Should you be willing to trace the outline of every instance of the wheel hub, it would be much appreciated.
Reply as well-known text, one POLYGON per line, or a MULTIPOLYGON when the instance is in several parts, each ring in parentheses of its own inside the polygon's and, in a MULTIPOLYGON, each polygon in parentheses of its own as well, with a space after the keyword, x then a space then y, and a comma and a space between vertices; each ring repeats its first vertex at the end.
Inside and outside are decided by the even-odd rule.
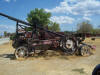
POLYGON ((72 40, 67 40, 66 43, 66 48, 71 49, 72 49, 74 45, 72 40))
POLYGON ((24 57, 25 56, 25 52, 26 51, 22 50, 18 52, 20 53, 18 54, 20 57, 24 57))
POLYGON ((22 46, 20 47, 18 47, 15 51, 15 55, 17 59, 20 58, 26 58, 28 56, 28 52, 26 47, 22 46))

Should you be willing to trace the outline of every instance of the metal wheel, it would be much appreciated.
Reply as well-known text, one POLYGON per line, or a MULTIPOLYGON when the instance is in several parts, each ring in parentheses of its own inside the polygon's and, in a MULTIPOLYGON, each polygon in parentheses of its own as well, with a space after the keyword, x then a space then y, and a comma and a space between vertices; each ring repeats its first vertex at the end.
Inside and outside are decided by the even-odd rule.
POLYGON ((63 46, 62 47, 63 51, 67 53, 68 54, 74 54, 76 49, 75 48, 75 42, 71 39, 67 39, 65 40, 64 40, 62 44, 63 46))
POLYGON ((83 45, 81 48, 80 53, 81 56, 89 56, 90 54, 90 50, 87 46, 83 45))
POLYGON ((18 47, 15 51, 15 55, 16 59, 22 58, 26 58, 28 55, 28 51, 26 47, 22 46, 18 47))

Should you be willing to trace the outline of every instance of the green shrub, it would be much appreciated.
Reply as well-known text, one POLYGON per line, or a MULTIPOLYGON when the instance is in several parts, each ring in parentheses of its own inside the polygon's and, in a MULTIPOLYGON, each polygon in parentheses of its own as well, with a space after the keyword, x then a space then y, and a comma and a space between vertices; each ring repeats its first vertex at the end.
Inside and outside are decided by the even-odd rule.
POLYGON ((11 35, 10 38, 10 40, 14 40, 16 36, 17 35, 11 35))

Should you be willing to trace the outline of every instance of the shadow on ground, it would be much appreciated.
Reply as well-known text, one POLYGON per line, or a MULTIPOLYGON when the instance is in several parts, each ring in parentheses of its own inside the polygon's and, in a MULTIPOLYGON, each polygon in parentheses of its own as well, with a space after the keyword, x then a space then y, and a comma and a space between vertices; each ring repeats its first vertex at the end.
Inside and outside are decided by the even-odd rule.
POLYGON ((81 69, 72 69, 72 71, 77 72, 81 74, 86 74, 87 75, 87 74, 84 70, 84 68, 79 68, 81 69))
MULTIPOLYGON (((52 53, 50 54, 38 54, 31 56, 32 55, 28 56, 27 60, 28 59, 33 58, 37 58, 35 59, 39 58, 43 58, 45 60, 49 60, 53 58, 54 59, 55 58, 59 59, 68 60, 67 56, 65 55, 60 55, 52 53)), ((15 55, 13 54, 1 54, 0 57, 3 58, 9 58, 11 60, 16 60, 15 55)))
POLYGON ((0 57, 7 58, 9 58, 11 60, 15 60, 15 58, 14 54, 3 54, 1 55, 0 56, 0 57))
POLYGON ((41 57, 45 59, 46 60, 53 59, 51 58, 56 58, 61 59, 68 60, 68 57, 66 56, 69 56, 58 52, 51 51, 53 52, 47 52, 41 53, 41 52, 35 55, 32 56, 35 58, 40 58, 41 57))

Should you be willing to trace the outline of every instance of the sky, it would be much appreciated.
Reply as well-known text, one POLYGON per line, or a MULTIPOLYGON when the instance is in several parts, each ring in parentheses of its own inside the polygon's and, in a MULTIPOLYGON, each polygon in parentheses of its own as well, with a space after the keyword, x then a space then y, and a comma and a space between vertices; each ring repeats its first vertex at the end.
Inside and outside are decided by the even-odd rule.
MULTIPOLYGON (((0 12, 4 13, 11 16, 25 21, 28 13, 31 11, 29 10, 34 10, 36 8, 44 8, 46 12, 51 12, 52 14, 51 18, 50 19, 51 21, 56 22, 60 24, 61 31, 67 31, 65 30, 71 31, 73 30, 74 32, 77 28, 77 23, 79 23, 83 21, 87 21, 88 20, 92 24, 94 28, 98 28, 98 27, 100 24, 100 0, 0 0, 0 12)), ((0 33, 4 32, 2 31, 15 32, 16 26, 15 28, 16 22, 9 20, 1 16, 0 17, 0 33)))

